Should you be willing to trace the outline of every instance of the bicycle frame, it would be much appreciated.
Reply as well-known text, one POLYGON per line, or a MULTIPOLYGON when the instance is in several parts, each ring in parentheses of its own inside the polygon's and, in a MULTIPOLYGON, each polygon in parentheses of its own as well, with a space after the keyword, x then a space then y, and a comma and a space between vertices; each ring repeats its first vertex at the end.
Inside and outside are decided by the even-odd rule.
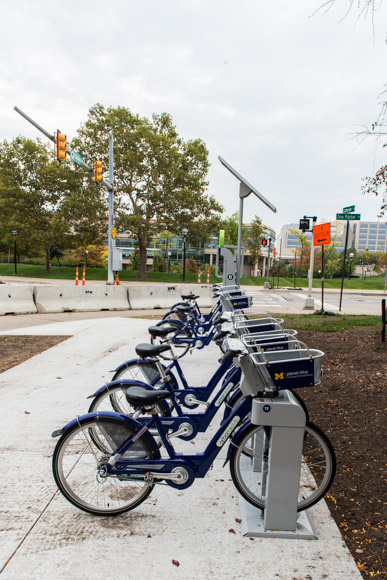
MULTIPOLYGON (((210 344, 210 343, 216 332, 215 328, 211 324, 211 326, 207 334, 199 334, 196 329, 202 328, 202 324, 196 327, 189 320, 181 323, 182 324, 181 328, 177 329, 170 339, 173 345, 174 344, 190 345, 190 347, 194 347, 199 350, 210 344), (187 330, 190 334, 190 336, 183 336, 182 333, 187 330)), ((172 324, 178 322, 174 319, 167 319, 160 321, 163 323, 170 323, 172 324)))
POLYGON ((221 310, 221 305, 219 300, 213 306, 208 314, 203 314, 196 300, 195 301, 179 302, 175 304, 171 307, 170 311, 163 316, 163 320, 167 319, 172 312, 176 312, 178 315, 180 320, 184 322, 187 316, 183 313, 178 313, 175 309, 181 305, 185 305, 189 303, 193 306, 194 310, 190 313, 194 318, 196 323, 201 326, 205 323, 211 323, 215 315, 221 310))
MULTIPOLYGON (((146 427, 140 422, 135 422, 138 430, 136 434, 129 439, 111 455, 106 465, 108 474, 123 478, 127 477, 136 479, 140 478, 150 481, 157 479, 164 480, 173 487, 184 489, 190 486, 196 478, 204 478, 214 461, 225 444, 251 410, 251 399, 243 399, 241 403, 219 428, 203 452, 191 455, 187 454, 177 453, 169 440, 161 418, 156 414, 146 427), (168 457, 162 458, 159 451, 157 459, 150 459, 126 460, 121 458, 128 449, 145 433, 149 435, 149 428, 156 428, 163 442, 168 457), (185 470, 183 483, 174 482, 175 476, 168 480, 168 475, 181 469, 185 470)), ((239 433, 247 426, 243 425, 234 436, 233 439, 239 437, 239 433)), ((99 416, 104 416, 103 412, 99 416)))

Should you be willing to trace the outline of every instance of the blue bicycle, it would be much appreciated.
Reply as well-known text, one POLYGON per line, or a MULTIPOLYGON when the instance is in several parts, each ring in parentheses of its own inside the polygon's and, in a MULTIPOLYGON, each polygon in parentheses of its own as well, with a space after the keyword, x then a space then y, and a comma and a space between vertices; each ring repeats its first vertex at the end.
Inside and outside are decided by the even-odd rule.
MULTIPOLYGON (((112 413, 93 413, 76 418, 61 429, 53 433, 53 437, 61 436, 55 448, 53 459, 53 473, 57 486, 66 499, 81 510, 98 515, 117 515, 135 508, 147 498, 156 484, 163 482, 177 489, 184 489, 192 485, 196 478, 203 478, 227 441, 231 439, 227 454, 233 481, 240 494, 250 503, 261 509, 265 509, 265 500, 263 480, 267 471, 267 460, 270 453, 271 428, 253 425, 245 419, 250 414, 252 397, 245 397, 219 428, 203 452, 196 454, 183 454, 176 452, 168 436, 168 429, 155 410, 158 405, 172 396, 168 390, 150 390, 140 387, 133 387, 127 390, 128 403, 139 410, 133 417, 112 413), (146 425, 140 420, 142 411, 148 413, 151 419, 146 425), (161 448, 150 432, 155 431, 163 444, 161 448), (257 462, 261 463, 258 474, 256 467, 257 462)), ((311 423, 307 423, 304 435, 299 497, 297 509, 301 511, 313 505, 323 497, 332 483, 335 472, 335 456, 331 445, 325 434, 311 423)), ((240 362, 247 355, 237 351, 228 351, 224 357, 239 356, 240 362)), ((263 390, 258 396, 267 396, 263 390)))

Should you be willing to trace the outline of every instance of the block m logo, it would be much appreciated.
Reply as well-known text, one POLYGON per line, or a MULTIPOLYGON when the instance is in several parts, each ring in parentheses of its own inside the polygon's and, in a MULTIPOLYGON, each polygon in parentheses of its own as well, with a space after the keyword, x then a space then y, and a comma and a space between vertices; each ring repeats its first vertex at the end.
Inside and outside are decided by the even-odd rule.
POLYGON ((284 379, 284 372, 280 372, 282 373, 275 373, 275 377, 274 380, 277 380, 284 379))

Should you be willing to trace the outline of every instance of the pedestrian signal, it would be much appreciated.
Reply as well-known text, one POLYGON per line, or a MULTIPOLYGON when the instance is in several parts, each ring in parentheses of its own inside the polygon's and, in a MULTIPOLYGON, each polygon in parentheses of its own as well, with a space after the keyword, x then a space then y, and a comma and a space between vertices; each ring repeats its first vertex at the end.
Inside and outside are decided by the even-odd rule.
POLYGON ((267 246, 268 244, 268 240, 266 239, 262 239, 262 246, 267 246))

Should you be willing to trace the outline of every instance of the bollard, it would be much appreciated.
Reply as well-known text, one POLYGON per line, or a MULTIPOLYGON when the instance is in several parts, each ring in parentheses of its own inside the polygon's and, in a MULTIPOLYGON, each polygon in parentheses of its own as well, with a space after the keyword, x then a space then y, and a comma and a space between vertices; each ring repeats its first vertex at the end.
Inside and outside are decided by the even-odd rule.
POLYGON ((200 286, 201 282, 201 270, 199 267, 198 274, 198 282, 197 282, 200 286))
POLYGON ((207 279, 206 284, 209 285, 210 283, 210 268, 208 268, 207 275, 207 279))
POLYGON ((78 266, 76 266, 76 270, 75 285, 77 286, 79 285, 78 276, 78 266))
POLYGON ((82 286, 85 286, 85 265, 83 268, 82 284, 82 286))

